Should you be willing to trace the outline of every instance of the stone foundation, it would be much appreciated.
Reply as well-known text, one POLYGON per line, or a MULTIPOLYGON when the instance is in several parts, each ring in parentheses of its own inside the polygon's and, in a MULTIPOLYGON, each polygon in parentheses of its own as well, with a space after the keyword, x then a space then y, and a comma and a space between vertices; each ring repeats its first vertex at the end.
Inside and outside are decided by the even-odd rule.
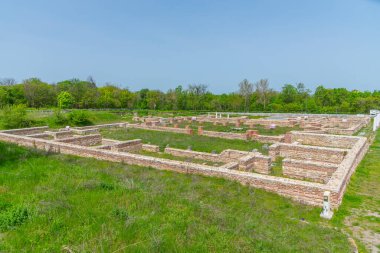
MULTIPOLYGON (((270 146, 268 157, 256 152, 250 152, 234 150, 225 150, 219 154, 213 154, 188 150, 166 148, 164 152, 179 156, 183 156, 224 163, 222 166, 209 166, 201 164, 158 158, 131 153, 128 151, 145 150, 152 152, 159 152, 159 147, 155 145, 142 144, 141 140, 120 141, 107 139, 103 139, 100 134, 91 134, 94 128, 117 127, 133 127, 161 131, 188 131, 189 129, 170 128, 159 126, 150 126, 135 124, 118 123, 79 128, 69 134, 80 133, 85 135, 74 136, 67 138, 59 138, 68 133, 62 133, 50 131, 45 127, 0 131, 0 140, 42 150, 85 157, 92 157, 98 159, 150 167, 184 173, 190 173, 227 178, 248 185, 276 193, 306 204, 321 206, 324 192, 331 191, 331 204, 335 209, 340 205, 344 192, 352 174, 368 149, 368 144, 365 137, 331 135, 299 132, 293 131, 282 137, 271 137, 274 144, 270 146), (289 178, 270 175, 271 171, 271 160, 283 156, 283 174, 289 178), (291 143, 274 142, 277 140, 291 143)), ((202 135, 230 139, 255 139, 258 135, 253 132, 240 134, 206 131, 202 130, 202 135)), ((311 119, 292 120, 288 123, 292 125, 311 119)), ((242 123, 249 120, 240 118, 242 123)), ((185 118, 176 120, 189 120, 185 118)), ((229 118, 226 122, 230 122, 229 118)))

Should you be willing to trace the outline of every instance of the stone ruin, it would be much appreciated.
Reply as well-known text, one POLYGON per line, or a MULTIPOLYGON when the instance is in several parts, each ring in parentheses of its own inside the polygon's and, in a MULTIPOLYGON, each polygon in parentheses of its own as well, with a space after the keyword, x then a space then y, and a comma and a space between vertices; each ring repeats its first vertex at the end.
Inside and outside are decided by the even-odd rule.
POLYGON ((344 192, 352 174, 365 154, 369 145, 365 137, 344 135, 353 133, 370 123, 369 117, 346 117, 344 121, 340 118, 334 117, 320 117, 314 115, 307 118, 289 118, 281 120, 257 119, 249 119, 245 117, 214 118, 210 116, 199 117, 189 117, 163 118, 148 117, 140 118, 135 116, 134 121, 140 123, 120 123, 61 129, 54 131, 46 127, 40 127, 0 131, 0 140, 47 151, 93 158, 134 165, 147 166, 162 170, 170 170, 183 173, 190 173, 221 177, 237 181, 243 184, 270 191, 303 203, 316 206, 323 206, 324 195, 329 194, 329 204, 333 208, 337 208, 341 203, 344 192), (214 152, 210 153, 166 147, 163 152, 174 156, 218 163, 214 166, 192 162, 167 159, 140 154, 137 151, 160 152, 159 145, 144 144, 140 139, 122 141, 102 138, 99 128, 134 128, 188 134, 194 134, 192 128, 167 127, 165 123, 192 122, 192 121, 211 122, 219 124, 248 125, 256 124, 265 125, 275 124, 282 126, 292 126, 299 125, 305 131, 292 131, 284 135, 276 136, 260 136, 256 130, 248 130, 244 133, 234 133, 210 131, 204 131, 202 126, 198 126, 198 134, 206 136, 228 139, 237 139, 270 143, 268 156, 254 150, 250 152, 237 150, 227 149, 219 154, 214 152), (276 176, 272 174, 272 165, 278 158, 282 159, 282 176, 276 176))

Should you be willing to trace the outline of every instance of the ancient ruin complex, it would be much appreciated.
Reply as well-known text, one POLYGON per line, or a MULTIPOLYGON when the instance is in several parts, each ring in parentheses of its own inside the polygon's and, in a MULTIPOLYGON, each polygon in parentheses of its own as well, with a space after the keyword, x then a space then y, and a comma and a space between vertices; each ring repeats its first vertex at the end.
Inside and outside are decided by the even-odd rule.
POLYGON ((313 115, 275 119, 265 118, 251 119, 246 116, 236 117, 222 116, 218 114, 210 114, 194 117, 174 117, 170 118, 148 117, 133 117, 134 123, 120 123, 52 130, 47 127, 40 127, 0 131, 0 140, 47 151, 93 158, 136 165, 152 167, 158 169, 220 177, 238 181, 244 184, 276 193, 306 204, 322 206, 324 192, 330 192, 331 204, 333 208, 337 208, 340 204, 347 185, 352 174, 368 149, 368 143, 366 137, 352 136, 370 123, 370 117, 364 116, 323 116, 313 115), (102 138, 99 128, 133 128, 187 134, 191 135, 195 134, 220 138, 262 142, 268 144, 268 155, 262 154, 256 150, 248 151, 227 149, 220 153, 210 153, 166 147, 162 152, 178 157, 183 157, 205 161, 218 162, 217 166, 199 163, 160 158, 142 154, 135 151, 160 152, 159 146, 148 144, 149 140, 142 140, 138 139, 123 141, 102 138), (253 128, 257 125, 269 128, 282 127, 298 127, 301 131, 290 131, 283 135, 273 136, 260 135, 258 131, 253 128), (215 125, 240 127, 244 126, 247 130, 243 132, 228 132, 206 131, 201 125, 206 122, 215 125), (280 156, 282 160, 282 176, 273 175, 272 170, 273 164, 280 156), (180 128, 177 124, 194 122, 199 124, 198 130, 188 127, 180 128))

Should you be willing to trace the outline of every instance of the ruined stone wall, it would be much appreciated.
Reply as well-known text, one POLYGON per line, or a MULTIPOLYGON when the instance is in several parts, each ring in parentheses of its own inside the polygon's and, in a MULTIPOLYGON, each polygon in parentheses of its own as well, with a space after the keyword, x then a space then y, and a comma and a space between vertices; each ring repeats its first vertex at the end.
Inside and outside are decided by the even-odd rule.
POLYGON ((280 127, 294 127, 296 123, 297 122, 286 120, 282 120, 264 119, 250 119, 246 121, 245 120, 244 124, 250 126, 248 127, 254 128, 255 125, 259 125, 268 127, 273 124, 280 127))
POLYGON ((284 135, 277 136, 273 136, 257 135, 253 135, 252 137, 252 141, 253 140, 264 143, 274 143, 283 142, 284 140, 284 135))
POLYGON ((309 146, 298 145, 294 144, 278 143, 279 144, 274 144, 270 146, 269 151, 269 155, 274 159, 279 156, 292 159, 311 161, 318 161, 339 164, 343 159, 347 152, 345 149, 329 148, 309 146))
POLYGON ((238 169, 242 171, 253 172, 255 172, 263 174, 270 174, 271 170, 271 158, 267 156, 262 155, 258 153, 249 153, 251 154, 242 157, 238 159, 238 169))
POLYGON ((326 163, 320 162, 316 162, 301 160, 288 159, 284 159, 282 163, 282 169, 283 175, 293 178, 310 180, 310 181, 322 183, 327 183, 331 176, 336 170, 339 166, 336 164, 326 163))
POLYGON ((369 145, 366 138, 362 137, 355 137, 359 139, 350 150, 342 162, 337 169, 332 175, 327 185, 327 186, 332 193, 331 197, 336 205, 338 205, 341 203, 343 196, 352 174, 355 170, 357 166, 364 156, 368 149, 369 145))
MULTIPOLYGON (((72 131, 72 132, 79 135, 98 134, 99 132, 99 128, 95 128, 81 129, 76 129, 74 128, 70 130, 72 131)), ((119 127, 118 125, 117 127, 119 127)))
POLYGON ((109 124, 101 124, 94 126, 90 126, 78 127, 72 128, 70 129, 82 130, 98 128, 98 129, 105 128, 109 128, 122 127, 126 127, 124 126, 128 123, 113 123, 109 124))
POLYGON ((157 131, 169 132, 176 133, 189 134, 193 134, 188 130, 190 129, 178 128, 171 127, 155 126, 149 126, 137 124, 128 124, 127 123, 126 128, 132 128, 148 130, 157 131))
POLYGON ((229 139, 236 139, 247 140, 247 137, 245 133, 233 133, 225 132, 207 131, 203 130, 202 135, 205 136, 220 138, 229 139))
POLYGON ((56 132, 50 131, 45 131, 45 133, 51 136, 55 139, 62 139, 66 138, 73 137, 73 132, 69 131, 60 131, 56 132))
POLYGON ((251 152, 245 151, 236 150, 230 149, 225 149, 227 150, 223 150, 219 155, 225 159, 229 159, 231 161, 235 161, 239 158, 243 156, 247 155, 251 152))
POLYGON ((147 144, 143 144, 142 147, 143 150, 150 152, 159 152, 160 150, 158 145, 147 144))
POLYGON ((294 142, 298 142, 301 144, 306 145, 317 146, 330 147, 343 148, 347 149, 352 147, 357 141, 357 137, 345 136, 333 135, 321 134, 307 133, 295 131, 291 131, 291 141, 294 142))
POLYGON ((25 135, 28 137, 43 139, 49 140, 47 139, 52 139, 54 138, 50 135, 45 133, 39 133, 35 134, 25 135))
POLYGON ((68 138, 62 139, 57 139, 56 141, 60 142, 67 143, 75 144, 83 146, 93 146, 102 144, 102 138, 100 134, 93 134, 95 135, 76 136, 68 138))
POLYGON ((142 148, 142 144, 141 139, 134 139, 136 140, 121 141, 111 146, 111 151, 124 152, 129 152, 140 151, 142 148))
POLYGON ((49 126, 41 126, 43 127, 38 127, 26 128, 18 129, 4 130, 0 131, 0 132, 9 134, 20 135, 28 135, 42 133, 50 128, 47 127, 49 126))
POLYGON ((186 157, 190 158, 197 159, 214 162, 231 162, 231 159, 226 158, 221 156, 218 154, 213 154, 204 152, 200 152, 196 151, 179 149, 167 147, 164 151, 165 153, 170 154, 174 156, 181 157, 186 157))

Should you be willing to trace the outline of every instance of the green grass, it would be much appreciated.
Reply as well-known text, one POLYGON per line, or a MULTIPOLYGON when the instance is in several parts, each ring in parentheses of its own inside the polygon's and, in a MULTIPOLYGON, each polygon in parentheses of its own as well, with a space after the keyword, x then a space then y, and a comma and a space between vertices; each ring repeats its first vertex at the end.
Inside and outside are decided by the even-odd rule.
POLYGON ((284 158, 282 157, 277 157, 275 161, 275 165, 272 168, 272 172, 271 174, 275 176, 277 176, 284 177, 282 169, 282 162, 284 158))
POLYGON ((346 236, 333 228, 328 227, 328 223, 319 218, 320 209, 298 204, 272 193, 244 186, 232 181, 195 175, 189 175, 109 162, 58 154, 48 154, 0 142, 0 224, 9 224, 0 228, 0 252, 113 252, 351 252, 346 236), (9 223, 8 217, 13 217, 9 223))
POLYGON ((360 235, 360 231, 366 231, 370 233, 380 233, 379 219, 380 211, 380 132, 378 129, 376 137, 368 152, 357 168, 351 179, 341 205, 338 212, 336 212, 333 218, 334 225, 344 228, 357 239, 362 242, 361 249, 362 253, 366 251, 363 244, 369 245, 368 239, 360 235))
POLYGON ((175 156, 167 153, 159 152, 153 152, 142 150, 139 151, 135 152, 132 153, 139 154, 154 157, 167 159, 179 161, 184 161, 193 163, 209 165, 218 167, 226 163, 218 162, 213 162, 200 159, 185 157, 175 156))
MULTIPOLYGON (((248 129, 258 130, 259 134, 262 135, 268 135, 272 136, 281 135, 286 133, 290 131, 296 131, 301 129, 298 126, 294 127, 278 127, 278 126, 274 129, 267 129, 266 127, 259 125, 254 126, 256 127, 251 128, 245 125, 241 125, 240 127, 234 127, 236 126, 230 124, 226 126, 220 125, 213 125, 213 123, 207 122, 200 123, 196 122, 180 122, 182 123, 178 123, 178 127, 183 128, 184 128, 188 125, 193 129, 197 131, 197 130, 199 126, 203 126, 203 129, 207 131, 229 132, 238 133, 245 133, 248 129)), ((173 124, 168 124, 168 126, 172 127, 175 125, 173 124)))
POLYGON ((161 146, 159 147, 162 152, 167 145, 174 148, 187 149, 190 145, 193 151, 210 152, 215 151, 219 153, 226 149, 233 149, 246 151, 250 151, 254 148, 263 153, 267 153, 268 151, 262 148, 263 144, 255 141, 236 140, 232 140, 203 136, 166 132, 138 129, 133 129, 117 128, 115 129, 102 129, 101 133, 103 137, 112 139, 121 140, 142 139, 142 143, 148 143, 161 146))
MULTIPOLYGON (((95 111, 85 110, 89 117, 91 124, 99 124, 112 123, 121 122, 132 121, 133 114, 131 112, 119 111, 95 111)), ((56 124, 53 119, 55 114, 52 112, 47 112, 36 110, 34 111, 28 112, 27 116, 32 122, 34 126, 40 126, 47 125, 52 128, 58 128, 63 127, 67 125, 67 123, 60 124, 56 124)), ((62 111, 63 115, 67 116, 67 112, 62 111)))

